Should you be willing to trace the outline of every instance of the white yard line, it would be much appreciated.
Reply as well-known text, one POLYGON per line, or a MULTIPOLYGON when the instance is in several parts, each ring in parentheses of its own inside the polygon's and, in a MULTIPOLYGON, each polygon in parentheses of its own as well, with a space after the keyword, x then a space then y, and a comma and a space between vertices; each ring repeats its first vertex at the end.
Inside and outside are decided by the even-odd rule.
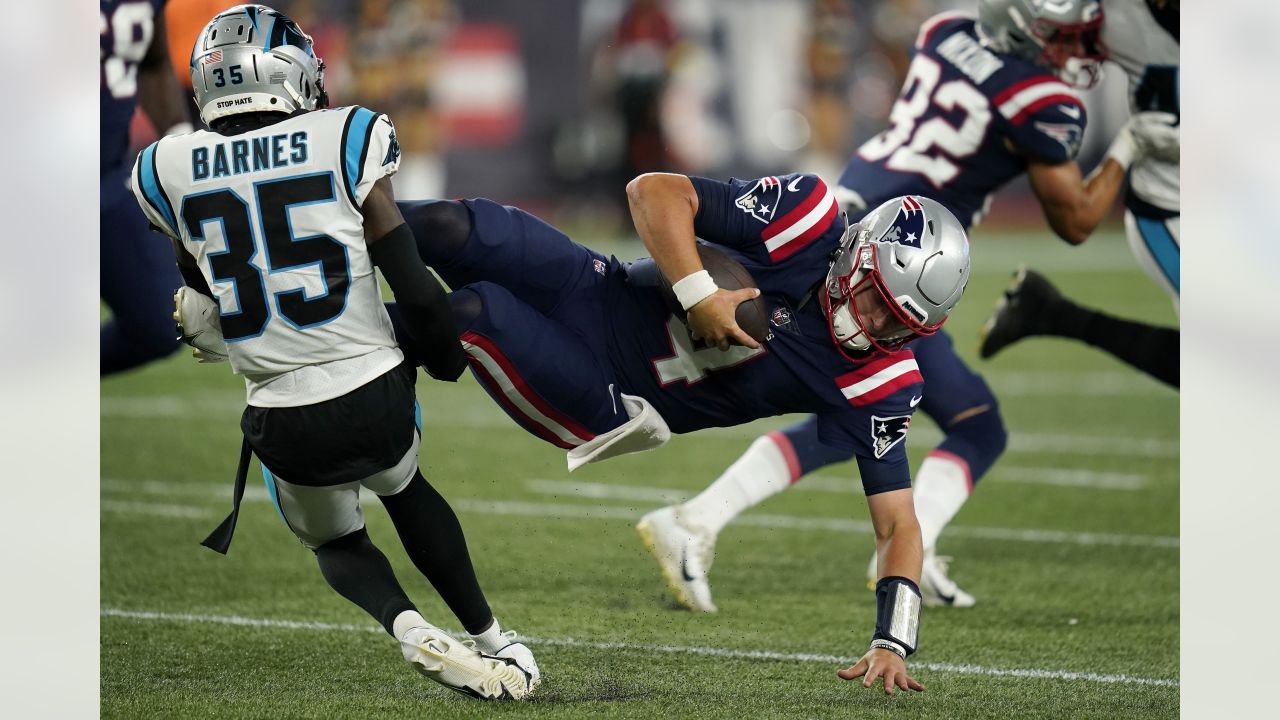
MULTIPOLYGON (((644 510, 665 502, 662 489, 546 480, 529 480, 544 491, 552 490, 561 495, 642 502, 646 507, 606 506, 585 504, 482 500, 471 498, 451 498, 450 503, 458 511, 488 515, 533 517, 551 519, 577 518, 636 521, 644 510)), ((1179 547, 1179 537, 1109 533, 1077 532, 1049 529, 960 526, 952 525, 945 530, 948 537, 1006 541, 1037 542, 1082 545, 1103 545, 1175 549, 1179 547)), ((874 529, 869 521, 852 519, 750 513, 734 520, 739 525, 797 530, 871 534, 874 529)), ((220 498, 229 502, 231 485, 212 484, 166 483, 155 481, 133 481, 104 478, 101 487, 108 492, 127 492, 168 498, 177 497, 220 498)), ((251 486, 246 489, 245 502, 270 502, 264 488, 251 486)), ((367 503, 378 503, 370 493, 363 493, 362 500, 367 503)), ((113 500, 103 500, 103 511, 121 512, 107 504, 113 500)), ((141 512, 142 503, 135 503, 134 512, 141 512)))
MULTIPOLYGON (((522 636, 523 640, 536 645, 590 648, 598 650, 626 650, 655 653, 680 654, 725 658, 771 660, 845 665, 851 662, 851 657, 811 653, 791 653, 767 650, 743 650, 715 647, 586 640, 574 638, 546 638, 522 636)), ((107 607, 100 610, 100 616, 145 621, 158 621, 188 624, 213 624, 319 632, 383 633, 383 628, 371 625, 340 624, 237 616, 141 611, 107 607)), ((978 676, 1091 682, 1095 683, 1179 687, 1179 679, 1152 678, 1119 674, 1108 674, 1032 668, 994 668, 970 664, 913 662, 911 667, 942 673, 978 676)))

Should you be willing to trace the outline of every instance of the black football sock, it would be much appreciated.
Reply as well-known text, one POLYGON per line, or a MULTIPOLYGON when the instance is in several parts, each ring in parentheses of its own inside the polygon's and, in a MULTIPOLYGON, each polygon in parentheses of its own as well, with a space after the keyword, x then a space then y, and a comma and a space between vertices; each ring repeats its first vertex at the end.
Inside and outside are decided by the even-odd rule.
POLYGON ((425 479, 419 470, 405 489, 395 495, 381 497, 408 555, 469 633, 478 634, 488 627, 493 617, 486 599, 476 579, 461 526, 448 503, 425 479))
POLYGON ((362 529, 322 545, 314 550, 322 574, 329 585, 342 596, 360 607, 381 623, 388 633, 394 636, 393 621, 402 612, 416 609, 399 584, 386 557, 374 546, 365 529, 362 529))
POLYGON ((1180 370, 1180 333, 1178 329, 1162 327, 1115 317, 1098 310, 1089 309, 1064 299, 1047 307, 1042 317, 1045 324, 1042 333, 1077 339, 1104 351, 1159 380, 1175 388, 1179 388, 1180 370))

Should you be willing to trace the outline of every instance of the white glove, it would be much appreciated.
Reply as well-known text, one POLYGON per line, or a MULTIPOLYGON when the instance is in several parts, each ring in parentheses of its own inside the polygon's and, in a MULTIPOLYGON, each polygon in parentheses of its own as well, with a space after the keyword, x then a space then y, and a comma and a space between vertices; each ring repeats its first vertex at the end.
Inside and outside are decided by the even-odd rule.
POLYGON ((1133 162, 1143 157, 1148 157, 1171 162, 1178 162, 1180 154, 1179 129, 1176 116, 1165 112, 1146 111, 1134 114, 1117 135, 1108 151, 1108 156, 1117 162, 1123 169, 1127 169, 1133 162))
POLYGON ((219 306, 214 300, 187 286, 181 286, 174 295, 175 311, 172 317, 178 325, 181 341, 193 347, 193 357, 203 363, 222 362, 228 360, 228 350, 220 326, 219 306))

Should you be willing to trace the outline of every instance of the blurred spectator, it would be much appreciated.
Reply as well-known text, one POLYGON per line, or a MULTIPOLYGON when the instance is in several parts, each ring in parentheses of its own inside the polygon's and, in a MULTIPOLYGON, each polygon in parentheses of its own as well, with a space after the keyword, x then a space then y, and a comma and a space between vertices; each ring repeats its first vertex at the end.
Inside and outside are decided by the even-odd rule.
POLYGON ((818 174, 833 186, 843 167, 851 140, 852 114, 848 99, 852 57, 855 49, 856 23, 849 0, 817 0, 814 5, 813 25, 808 48, 808 63, 810 74, 810 94, 808 111, 811 127, 810 141, 800 167, 818 174))
POLYGON ((609 44, 604 47, 603 53, 613 81, 613 102, 622 120, 624 139, 622 175, 629 178, 644 172, 673 169, 673 160, 668 151, 660 118, 660 103, 668 81, 673 52, 679 40, 678 32, 662 0, 633 0, 618 22, 609 44))
POLYGON ((401 3, 388 0, 362 0, 350 39, 349 63, 352 74, 352 97, 341 99, 340 104, 361 104, 388 114, 396 124, 403 153, 401 168, 394 181, 397 193, 404 198, 441 197, 445 191, 443 152, 444 144, 439 116, 430 91, 437 68, 441 49, 456 24, 457 14, 450 0, 409 0, 401 3))

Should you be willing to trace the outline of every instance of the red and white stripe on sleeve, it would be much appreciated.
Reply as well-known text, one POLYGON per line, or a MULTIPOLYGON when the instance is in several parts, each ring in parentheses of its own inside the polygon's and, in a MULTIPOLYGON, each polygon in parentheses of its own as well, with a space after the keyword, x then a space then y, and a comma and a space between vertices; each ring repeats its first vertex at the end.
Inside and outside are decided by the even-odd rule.
POLYGON ((836 383, 845 397, 853 406, 864 406, 877 402, 910 385, 924 382, 913 354, 907 353, 895 353, 871 361, 850 372, 835 378, 836 383))
POLYGON ((1083 107, 1082 99, 1064 83, 1048 76, 1041 75, 1015 83, 995 96, 992 102, 1003 116, 1015 125, 1020 125, 1041 108, 1051 104, 1070 104, 1083 107))
POLYGON ((820 236, 828 229, 836 215, 838 207, 835 197, 822 180, 815 178, 815 184, 806 198, 790 211, 772 221, 760 234, 772 262, 780 262, 803 248, 809 243, 820 236))

